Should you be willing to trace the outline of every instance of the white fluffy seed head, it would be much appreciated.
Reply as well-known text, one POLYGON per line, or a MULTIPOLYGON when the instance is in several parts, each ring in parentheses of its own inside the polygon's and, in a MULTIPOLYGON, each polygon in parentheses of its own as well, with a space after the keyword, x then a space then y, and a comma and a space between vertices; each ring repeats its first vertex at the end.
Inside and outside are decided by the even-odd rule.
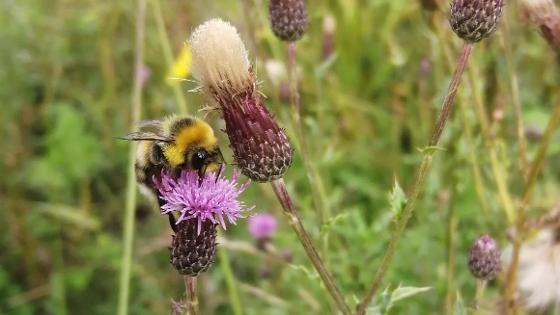
POLYGON ((217 93, 225 91, 233 92, 242 90, 252 85, 252 77, 250 74, 250 65, 246 48, 236 28, 229 23, 219 19, 211 19, 198 26, 192 33, 188 42, 191 48, 193 56, 192 69, 193 75, 201 84, 203 88, 209 89, 217 93))
POLYGON ((521 11, 524 18, 538 26, 544 24, 546 19, 550 16, 554 14, 558 14, 558 9, 552 0, 521 0, 521 11))

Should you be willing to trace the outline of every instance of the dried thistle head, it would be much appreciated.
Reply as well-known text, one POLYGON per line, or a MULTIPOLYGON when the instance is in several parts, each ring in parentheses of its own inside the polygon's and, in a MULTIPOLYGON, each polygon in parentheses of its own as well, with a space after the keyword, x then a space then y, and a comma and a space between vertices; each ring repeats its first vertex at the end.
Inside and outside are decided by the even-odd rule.
POLYGON ((283 41, 297 41, 302 37, 307 27, 307 13, 304 1, 302 0, 270 0, 269 5, 269 11, 271 26, 274 34, 283 41))
POLYGON ((531 23, 540 29, 542 35, 552 48, 560 55, 560 10, 552 0, 523 0, 521 3, 521 9, 523 17, 531 23))
POLYGON ((558 9, 552 0, 521 0, 520 5, 521 13, 524 19, 537 26, 545 24, 547 19, 551 16, 559 14, 559 10, 558 9))
POLYGON ((470 250, 468 261, 468 265, 471 272, 477 279, 488 280, 493 279, 501 267, 500 253, 496 241, 488 235, 484 235, 475 241, 470 250))
POLYGON ((472 43, 477 42, 491 35, 497 28, 503 10, 504 0, 453 0, 451 3, 451 9, 450 24, 455 33, 460 37, 465 40, 472 43))
POLYGON ((226 126, 225 130, 229 138, 235 161, 245 176, 257 181, 270 181, 282 177, 292 163, 292 149, 284 130, 278 126, 275 118, 266 108, 257 90, 256 78, 248 61, 248 55, 244 45, 236 29, 230 24, 219 19, 215 19, 206 22, 195 29, 189 40, 193 53, 193 73, 205 92, 212 96, 219 105, 226 126))

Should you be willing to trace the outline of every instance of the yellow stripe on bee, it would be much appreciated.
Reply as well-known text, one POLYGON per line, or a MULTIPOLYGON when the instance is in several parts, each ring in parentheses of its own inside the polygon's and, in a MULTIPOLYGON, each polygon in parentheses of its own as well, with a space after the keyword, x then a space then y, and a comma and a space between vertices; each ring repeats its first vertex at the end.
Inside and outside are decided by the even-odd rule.
POLYGON ((168 146, 164 150, 164 154, 172 167, 176 167, 185 162, 185 152, 195 147, 200 147, 209 150, 213 148, 217 142, 212 129, 208 124, 200 120, 195 120, 193 124, 184 128, 176 135, 174 143, 168 146))

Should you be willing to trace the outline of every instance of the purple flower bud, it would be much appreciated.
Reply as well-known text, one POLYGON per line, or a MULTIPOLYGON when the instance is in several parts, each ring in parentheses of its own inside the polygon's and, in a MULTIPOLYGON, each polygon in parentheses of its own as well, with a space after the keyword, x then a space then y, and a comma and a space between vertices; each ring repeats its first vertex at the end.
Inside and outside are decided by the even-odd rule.
POLYGON ((272 29, 275 35, 282 40, 287 41, 295 41, 301 38, 307 28, 307 13, 304 1, 302 0, 270 0, 269 7, 270 20, 272 29))
POLYGON ((497 28, 502 12, 504 4, 504 0, 453 0, 451 4, 451 8, 450 25, 456 34, 463 39, 469 42, 477 42, 491 35, 497 28))
POLYGON ((468 265, 471 272, 476 278, 484 280, 489 280, 493 279, 501 267, 500 253, 495 240, 488 235, 484 235, 477 239, 471 248, 468 261, 468 265))

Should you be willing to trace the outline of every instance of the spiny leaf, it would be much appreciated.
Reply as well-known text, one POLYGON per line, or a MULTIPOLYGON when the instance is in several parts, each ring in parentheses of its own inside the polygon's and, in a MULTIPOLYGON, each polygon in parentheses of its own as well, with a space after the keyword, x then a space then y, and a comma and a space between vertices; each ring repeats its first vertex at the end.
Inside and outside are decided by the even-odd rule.
POLYGON ((395 180, 392 192, 390 195, 390 201, 391 211, 393 212, 395 220, 399 220, 402 213, 406 205, 407 201, 406 196, 404 192, 400 186, 397 180, 395 178, 395 180))

